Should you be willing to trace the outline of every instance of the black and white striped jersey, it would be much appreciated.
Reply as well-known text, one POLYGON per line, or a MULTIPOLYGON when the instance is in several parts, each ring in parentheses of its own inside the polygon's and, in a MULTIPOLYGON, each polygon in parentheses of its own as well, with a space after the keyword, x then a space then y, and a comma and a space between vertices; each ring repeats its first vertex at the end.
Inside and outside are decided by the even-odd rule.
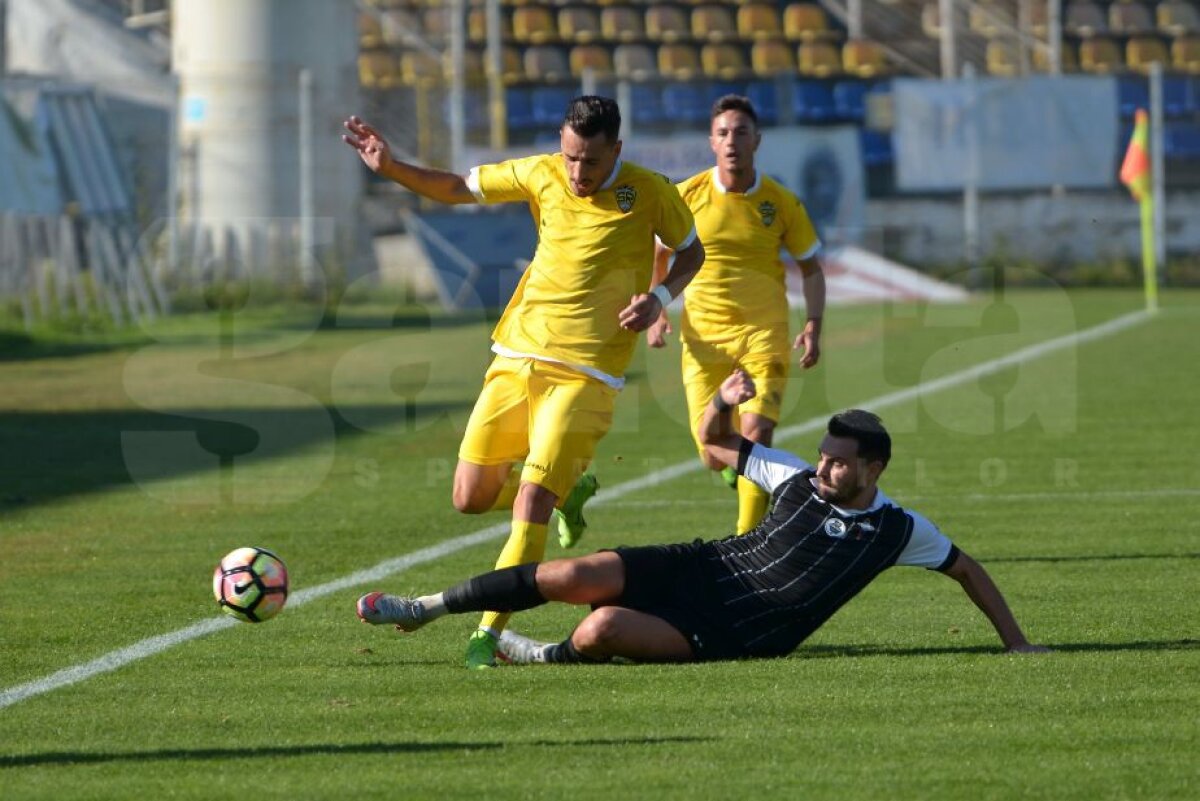
POLYGON ((745 441, 738 468, 742 475, 772 493, 772 510, 754 530, 745 534, 711 542, 701 546, 729 631, 750 655, 763 656, 787 654, 888 567, 898 564, 943 569, 958 555, 952 543, 925 517, 896 505, 880 490, 867 510, 843 510, 824 502, 817 494, 814 467, 793 454, 745 441))

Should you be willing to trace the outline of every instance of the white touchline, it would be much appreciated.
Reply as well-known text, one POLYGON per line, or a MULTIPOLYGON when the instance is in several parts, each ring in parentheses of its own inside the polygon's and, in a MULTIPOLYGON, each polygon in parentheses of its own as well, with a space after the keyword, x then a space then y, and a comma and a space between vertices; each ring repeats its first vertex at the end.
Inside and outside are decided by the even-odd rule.
MULTIPOLYGON (((0 692, 0 709, 44 693, 80 682, 214 632, 239 624, 230 618, 220 617, 202 621, 166 634, 148 638, 85 663, 63 669, 47 676, 0 692)), ((1143 322, 1151 317, 1145 310, 1124 315, 1094 327, 1046 341, 937 379, 870 399, 859 404, 862 408, 877 409, 898 404, 922 395, 940 391, 1064 348, 1104 338, 1143 322)), ((341 590, 380 580, 407 569, 501 537, 509 532, 510 524, 505 522, 385 561, 330 582, 294 592, 287 603, 293 608, 341 590)), ((604 490, 590 504, 595 506, 702 469, 699 459, 690 459, 604 490)), ((827 415, 776 430, 776 442, 816 430, 827 422, 827 415)))

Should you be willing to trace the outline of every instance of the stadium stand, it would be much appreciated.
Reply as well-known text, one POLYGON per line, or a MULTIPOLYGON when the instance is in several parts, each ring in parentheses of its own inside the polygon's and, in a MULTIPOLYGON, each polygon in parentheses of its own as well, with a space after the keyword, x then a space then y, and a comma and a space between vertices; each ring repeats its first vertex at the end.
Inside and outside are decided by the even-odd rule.
POLYGON ((690 22, 692 35, 696 40, 703 40, 713 42, 723 42, 736 39, 738 34, 730 9, 721 5, 702 5, 692 9, 690 22))
POLYGON ((774 40, 782 36, 783 30, 778 10, 775 6, 764 3, 751 3, 738 7, 736 20, 737 24, 737 32, 740 38, 747 41, 774 40))
POLYGON ((602 38, 602 32, 599 15, 595 8, 584 6, 569 6, 558 10, 558 33, 563 40, 581 43, 589 43, 602 38))
POLYGON ((1178 37, 1190 34, 1200 33, 1200 10, 1195 3, 1187 0, 1165 0, 1156 6, 1156 24, 1159 31, 1164 35, 1172 37, 1178 37))
POLYGON ((784 9, 783 22, 784 35, 790 41, 796 42, 839 38, 838 32, 834 30, 824 9, 816 3, 801 2, 788 4, 784 9))

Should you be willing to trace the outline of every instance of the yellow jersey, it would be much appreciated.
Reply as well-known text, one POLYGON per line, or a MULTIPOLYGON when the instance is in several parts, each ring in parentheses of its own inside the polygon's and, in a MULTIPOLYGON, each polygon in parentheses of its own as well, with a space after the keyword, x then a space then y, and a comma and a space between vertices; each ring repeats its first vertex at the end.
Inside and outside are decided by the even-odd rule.
POLYGON ((696 237, 694 219, 672 183, 663 176, 638 165, 618 160, 611 175, 593 195, 579 198, 571 191, 562 154, 546 154, 481 166, 472 170, 467 183, 480 203, 526 201, 539 231, 535 254, 492 334, 496 352, 544 359, 570 365, 619 388, 640 335, 619 327, 618 315, 635 294, 647 292, 652 278, 655 236, 674 249, 686 248, 696 237))
POLYGON ((754 183, 745 194, 727 191, 719 182, 715 166, 678 184, 679 192, 694 215, 697 230, 706 252, 705 264, 685 290, 685 312, 690 326, 724 329, 732 325, 787 326, 788 316, 784 265, 779 252, 784 248, 797 260, 813 256, 821 245, 803 203, 789 190, 759 170, 754 183))

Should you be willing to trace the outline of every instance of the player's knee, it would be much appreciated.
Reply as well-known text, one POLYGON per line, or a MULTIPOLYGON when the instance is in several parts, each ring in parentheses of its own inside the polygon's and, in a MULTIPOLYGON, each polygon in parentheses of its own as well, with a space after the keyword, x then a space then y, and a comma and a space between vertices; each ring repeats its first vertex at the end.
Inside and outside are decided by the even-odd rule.
POLYGON ((572 636, 576 648, 585 653, 596 650, 602 650, 607 646, 618 640, 620 633, 620 611, 612 607, 601 607, 590 614, 580 623, 572 636))
POLYGON ((705 464, 708 469, 718 471, 726 467, 725 463, 717 459, 710 453, 706 449, 702 452, 700 457, 702 462, 705 464))
POLYGON ((452 502, 457 511, 467 514, 478 514, 490 511, 492 504, 492 499, 484 499, 474 488, 462 486, 456 484, 453 489, 452 496, 452 502))

